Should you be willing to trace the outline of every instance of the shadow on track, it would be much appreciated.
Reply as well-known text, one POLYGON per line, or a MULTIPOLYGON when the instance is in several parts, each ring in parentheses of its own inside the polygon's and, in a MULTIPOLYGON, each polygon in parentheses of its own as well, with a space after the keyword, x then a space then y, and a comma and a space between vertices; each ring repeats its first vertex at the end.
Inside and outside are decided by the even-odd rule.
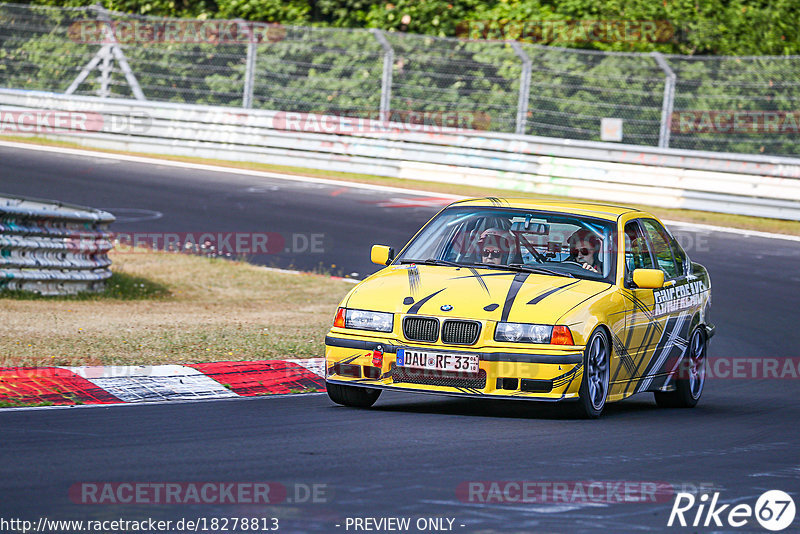
MULTIPOLYGON (((384 391, 384 396, 368 411, 388 413, 413 413, 476 417, 552 420, 581 420, 575 414, 573 402, 546 403, 542 402, 483 399, 470 399, 441 397, 413 400, 393 395, 388 395, 384 391)), ((639 415, 665 414, 669 412, 686 414, 687 410, 664 410, 657 407, 651 397, 644 397, 610 404, 606 406, 602 419, 639 415)))

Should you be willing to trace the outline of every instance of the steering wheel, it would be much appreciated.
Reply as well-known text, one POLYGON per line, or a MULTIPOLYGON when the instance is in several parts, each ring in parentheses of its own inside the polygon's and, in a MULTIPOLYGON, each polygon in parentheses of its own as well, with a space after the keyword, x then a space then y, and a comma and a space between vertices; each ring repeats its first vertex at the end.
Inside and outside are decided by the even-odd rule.
POLYGON ((574 260, 564 260, 559 263, 566 263, 578 265, 578 266, 587 271, 592 272, 598 274, 602 272, 591 266, 588 269, 584 267, 584 264, 574 260))

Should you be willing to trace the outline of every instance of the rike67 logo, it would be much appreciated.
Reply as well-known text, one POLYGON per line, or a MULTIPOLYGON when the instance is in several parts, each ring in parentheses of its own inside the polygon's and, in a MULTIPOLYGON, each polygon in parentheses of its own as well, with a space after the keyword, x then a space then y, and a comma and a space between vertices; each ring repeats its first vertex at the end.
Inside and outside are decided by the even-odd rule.
POLYGON ((794 520, 796 511, 794 499, 788 494, 779 490, 771 490, 762 494, 756 502, 754 507, 746 503, 734 504, 718 504, 720 492, 716 492, 709 498, 709 494, 704 494, 697 498, 692 493, 677 493, 668 521, 667 526, 722 527, 726 524, 730 527, 738 528, 747 524, 753 517, 764 528, 771 531, 781 531, 790 526, 794 520))

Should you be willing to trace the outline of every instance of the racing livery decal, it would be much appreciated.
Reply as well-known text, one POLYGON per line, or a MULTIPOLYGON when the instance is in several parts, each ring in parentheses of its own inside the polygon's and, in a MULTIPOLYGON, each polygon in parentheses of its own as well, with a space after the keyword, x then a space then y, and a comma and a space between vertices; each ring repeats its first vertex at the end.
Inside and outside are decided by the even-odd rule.
POLYGON ((707 289, 703 282, 699 280, 686 284, 682 284, 674 286, 653 290, 655 302, 655 316, 660 316, 685 310, 698 307, 702 302, 707 289))

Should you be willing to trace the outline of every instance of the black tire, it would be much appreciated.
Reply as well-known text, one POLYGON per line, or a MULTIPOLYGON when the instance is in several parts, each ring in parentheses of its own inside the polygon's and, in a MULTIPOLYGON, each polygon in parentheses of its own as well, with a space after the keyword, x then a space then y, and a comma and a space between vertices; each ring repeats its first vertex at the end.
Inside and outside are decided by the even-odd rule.
POLYGON ((326 388, 329 398, 334 402, 338 404, 351 407, 368 408, 372 406, 377 400, 383 390, 356 386, 349 386, 331 383, 327 382, 326 388))
POLYGON ((608 335, 603 328, 597 328, 591 335, 584 351, 583 364, 583 375, 579 390, 579 398, 576 404, 576 412, 579 417, 595 419, 600 417, 605 406, 609 390, 611 353, 608 335))
POLYGON ((703 391, 706 373, 707 337, 704 327, 698 326, 693 331, 690 340, 687 354, 679 365, 679 370, 675 380, 676 390, 668 392, 653 392, 657 406, 664 408, 691 408, 697 405, 703 391))

